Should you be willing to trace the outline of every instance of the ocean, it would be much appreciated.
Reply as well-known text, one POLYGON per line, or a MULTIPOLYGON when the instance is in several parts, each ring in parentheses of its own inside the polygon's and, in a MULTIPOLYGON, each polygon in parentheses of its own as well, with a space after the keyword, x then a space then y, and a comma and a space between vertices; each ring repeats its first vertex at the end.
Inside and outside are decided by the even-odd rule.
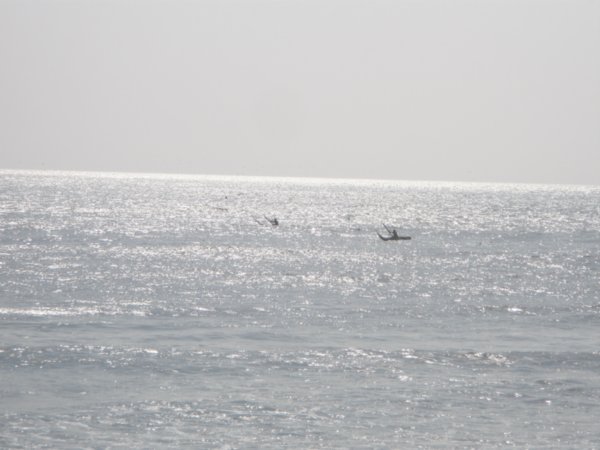
POLYGON ((421 448, 600 448, 600 187, 502 184, 482 184, 9 171, 0 171, 0 448, 29 448, 384 449, 421 448), (413 239, 383 242, 375 232, 386 233, 383 224, 413 239), (264 217, 279 219, 279 226, 271 226, 264 217))

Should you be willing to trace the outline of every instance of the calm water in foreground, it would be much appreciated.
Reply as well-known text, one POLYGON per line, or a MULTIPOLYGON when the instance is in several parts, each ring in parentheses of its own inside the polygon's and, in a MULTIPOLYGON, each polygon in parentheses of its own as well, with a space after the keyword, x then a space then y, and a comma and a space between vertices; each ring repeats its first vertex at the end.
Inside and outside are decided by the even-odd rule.
POLYGON ((432 448, 600 448, 600 188, 585 187, 148 176, 0 171, 0 448, 8 448, 432 448), (383 221, 414 239, 385 243, 376 237, 383 221), (262 215, 277 216, 280 227, 268 226, 262 215))

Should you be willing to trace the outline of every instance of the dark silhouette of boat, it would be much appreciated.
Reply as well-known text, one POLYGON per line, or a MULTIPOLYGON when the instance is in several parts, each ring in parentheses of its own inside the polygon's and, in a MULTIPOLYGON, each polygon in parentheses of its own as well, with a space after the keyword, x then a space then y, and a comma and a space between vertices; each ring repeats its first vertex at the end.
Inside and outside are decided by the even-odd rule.
POLYGON ((413 239, 409 236, 400 236, 396 234, 393 234, 389 236, 383 236, 379 233, 377 231, 377 234, 381 240, 385 241, 396 240, 409 240, 413 239))

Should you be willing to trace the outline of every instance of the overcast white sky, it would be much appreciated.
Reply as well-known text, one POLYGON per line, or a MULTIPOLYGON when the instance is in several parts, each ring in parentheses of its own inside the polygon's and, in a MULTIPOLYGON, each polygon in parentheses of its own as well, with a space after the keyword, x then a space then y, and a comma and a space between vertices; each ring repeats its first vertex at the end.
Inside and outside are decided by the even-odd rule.
POLYGON ((0 168, 51 169, 436 180, 600 184, 600 0, 4 0, 0 0, 0 168))

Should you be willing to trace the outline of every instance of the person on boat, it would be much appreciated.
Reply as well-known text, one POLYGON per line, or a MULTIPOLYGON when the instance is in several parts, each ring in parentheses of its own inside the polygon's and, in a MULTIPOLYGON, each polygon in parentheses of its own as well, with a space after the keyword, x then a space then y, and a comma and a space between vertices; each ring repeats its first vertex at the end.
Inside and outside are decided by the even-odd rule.
POLYGON ((379 238, 385 241, 394 240, 409 240, 412 238, 408 236, 399 236, 396 229, 391 229, 384 224, 383 225, 384 227, 389 234, 389 236, 383 236, 377 232, 377 234, 379 238))

